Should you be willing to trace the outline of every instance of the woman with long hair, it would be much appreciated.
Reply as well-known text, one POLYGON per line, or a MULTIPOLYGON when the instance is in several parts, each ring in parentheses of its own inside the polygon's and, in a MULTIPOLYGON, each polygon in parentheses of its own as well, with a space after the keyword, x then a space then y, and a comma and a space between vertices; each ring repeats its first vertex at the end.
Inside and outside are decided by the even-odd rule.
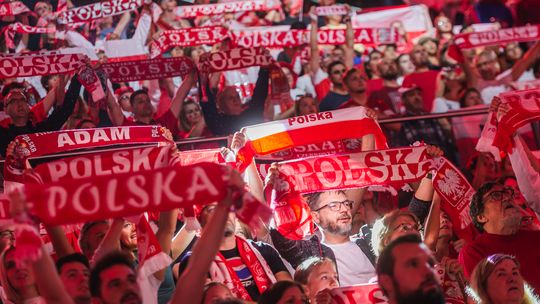
POLYGON ((12 246, 5 250, 0 257, 0 280, 3 290, 5 298, 2 298, 3 303, 18 304, 36 304, 47 303, 40 295, 37 286, 34 272, 29 265, 22 264, 18 264, 15 258, 16 252, 15 247, 12 246))
POLYGON ((532 290, 524 280, 519 270, 520 265, 516 258, 512 256, 504 254, 495 254, 483 259, 478 263, 474 270, 471 278, 472 296, 477 298, 478 303, 485 304, 525 304, 540 303, 540 299, 535 295, 532 290))

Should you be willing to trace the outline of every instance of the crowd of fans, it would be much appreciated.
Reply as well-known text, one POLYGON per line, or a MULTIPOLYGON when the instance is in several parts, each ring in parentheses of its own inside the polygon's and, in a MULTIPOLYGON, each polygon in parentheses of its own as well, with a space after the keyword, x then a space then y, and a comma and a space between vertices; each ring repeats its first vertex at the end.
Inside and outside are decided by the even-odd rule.
MULTIPOLYGON (((452 229, 456 224, 442 210, 430 174, 413 186, 414 193, 401 192, 396 197, 363 189, 314 193, 304 197, 318 231, 304 241, 287 239, 271 225, 260 231, 251 231, 230 212, 233 197, 204 207, 197 215, 203 233, 186 230, 179 210, 161 213, 153 225, 162 250, 174 261, 145 282, 137 281, 137 242, 135 224, 123 219, 81 223, 80 228, 68 233, 61 227, 46 227, 44 235, 52 244, 36 262, 22 265, 15 262, 16 243, 13 225, 0 225, 0 303, 239 303, 332 303, 332 288, 377 282, 390 303, 445 303, 445 298, 457 299, 463 303, 540 303, 535 291, 540 291, 540 193, 539 182, 516 168, 528 161, 540 176, 540 165, 531 152, 540 137, 537 126, 529 124, 513 135, 529 158, 519 160, 508 156, 498 163, 491 155, 473 150, 488 114, 461 117, 411 120, 381 124, 390 147, 405 147, 419 141, 428 143, 428 155, 445 157, 461 169, 477 192, 470 203, 470 214, 476 230, 468 241, 458 238, 452 229), (447 277, 441 282, 436 274, 441 268, 447 277)), ((459 64, 448 52, 458 25, 463 33, 474 31, 474 25, 488 22, 493 29, 540 22, 536 1, 446 0, 442 1, 406 1, 406 5, 426 3, 435 29, 411 40, 403 31, 399 43, 365 47, 348 39, 347 44, 327 47, 312 39, 308 45, 271 50, 290 88, 290 95, 278 101, 272 99, 270 70, 266 67, 210 74, 194 71, 184 77, 111 84, 102 102, 93 101, 75 75, 52 75, 14 79, 1 79, 0 155, 4 158, 11 153, 7 146, 18 135, 48 131, 116 126, 161 125, 170 130, 174 139, 209 138, 197 149, 220 146, 210 138, 230 135, 229 146, 234 152, 246 140, 240 130, 244 126, 302 115, 353 107, 371 108, 378 120, 425 115, 461 109, 488 109, 493 112, 504 111, 496 98, 498 94, 520 88, 520 83, 540 83, 540 41, 461 50, 465 60, 459 64)), ((165 30, 221 24, 231 27, 286 25, 313 33, 324 28, 353 30, 350 16, 316 17, 314 8, 302 1, 283 0, 280 10, 181 19, 175 15, 176 0, 155 1, 162 11, 156 23, 149 17, 155 12, 148 3, 135 11, 70 28, 55 22, 56 1, 22 1, 33 11, 12 17, 0 17, 1 28, 17 21, 31 26, 56 27, 55 34, 18 34, 0 37, 2 53, 23 53, 72 47, 92 48, 100 62, 108 62, 104 46, 108 41, 134 39, 144 47, 165 30)), ((228 41, 214 45, 171 48, 163 57, 187 56, 197 63, 202 54, 228 47, 228 41)), ((250 191, 262 193, 262 182, 249 182, 250 191)), ((24 204, 22 196, 12 193, 11 200, 24 204)), ((401 1, 380 1, 379 5, 398 5, 401 1)), ((317 5, 334 5, 336 1, 322 0, 317 5)))

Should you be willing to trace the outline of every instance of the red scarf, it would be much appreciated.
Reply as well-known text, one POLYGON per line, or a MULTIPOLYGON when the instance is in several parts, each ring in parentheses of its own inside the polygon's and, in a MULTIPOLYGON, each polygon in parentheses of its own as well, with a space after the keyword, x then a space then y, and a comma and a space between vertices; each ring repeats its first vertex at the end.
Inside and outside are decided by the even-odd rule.
POLYGON ((41 34, 52 33, 56 32, 56 28, 54 27, 37 27, 24 24, 23 24, 19 22, 15 22, 7 26, 4 30, 7 30, 22 34, 41 34))
POLYGON ((58 22, 62 24, 70 24, 78 22, 88 22, 106 17, 113 16, 127 12, 133 11, 142 5, 142 0, 109 0, 105 1, 65 10, 60 13, 58 17, 58 22))
POLYGON ((238 160, 245 164, 250 164, 252 159, 256 155, 265 155, 302 145, 307 145, 315 143, 319 143, 330 140, 339 140, 349 138, 360 138, 365 135, 374 134, 377 149, 387 148, 386 139, 377 122, 367 116, 364 106, 345 109, 293 117, 285 120, 274 121, 257 125, 246 127, 245 132, 248 140, 246 144, 238 153, 238 160))
POLYGON ((497 161, 501 160, 500 152, 507 153, 511 147, 511 140, 512 134, 516 132, 522 126, 532 121, 536 121, 540 119, 540 89, 529 89, 529 90, 506 92, 499 95, 502 103, 506 103, 510 108, 509 112, 497 118, 492 111, 488 116, 487 122, 483 129, 481 136, 476 147, 479 152, 491 152, 497 161))
POLYGON ((513 42, 517 42, 536 41, 540 39, 540 25, 527 25, 527 26, 508 28, 490 31, 478 32, 459 34, 454 37, 454 44, 459 48, 464 49, 484 46, 497 45, 513 42))
POLYGON ((277 223, 282 223, 285 236, 300 238, 304 236, 299 233, 309 231, 306 222, 309 212, 305 203, 299 201, 299 194, 323 191, 357 188, 372 186, 395 186, 400 187, 423 178, 431 170, 438 170, 433 179, 433 186, 443 200, 442 208, 447 212, 454 223, 456 232, 461 237, 467 237, 467 230, 471 221, 468 211, 471 197, 475 193, 473 189, 457 168, 444 158, 431 159, 425 152, 425 147, 421 146, 338 155, 314 157, 278 163, 278 176, 265 187, 265 195, 275 209, 274 217, 277 223))
POLYGON ((381 289, 377 283, 371 284, 365 284, 349 286, 335 288, 330 291, 332 298, 332 303, 341 304, 354 304, 358 303, 369 304, 384 303, 388 303, 388 299, 384 295, 381 289))
POLYGON ((199 5, 192 5, 178 6, 175 10, 175 14, 180 18, 190 18, 202 16, 209 16, 230 13, 261 11, 268 11, 280 8, 281 4, 280 1, 274 0, 242 0, 244 1, 227 2, 223 3, 199 5))
POLYGON ((192 28, 173 30, 168 30, 161 33, 158 38, 153 40, 150 46, 151 54, 151 58, 157 57, 171 48, 178 46, 184 47, 189 46, 196 46, 206 44, 212 45, 220 42, 228 37, 228 30, 222 27, 195 27, 197 28, 192 28))
POLYGON ((340 15, 347 15, 349 12, 345 5, 333 5, 331 6, 320 6, 315 8, 315 14, 318 16, 340 15))
POLYGON ((0 3, 0 16, 15 16, 23 13, 30 12, 30 10, 20 1, 13 1, 11 2, 7 1, 9 2, 0 3))
MULTIPOLYGON (((261 294, 271 286, 272 282, 266 273, 265 267, 268 268, 268 265, 263 266, 264 260, 260 261, 257 255, 247 241, 239 237, 236 237, 236 246, 240 255, 240 257, 243 263, 249 270, 256 284, 258 289, 261 294)), ((231 292, 237 297, 244 300, 252 300, 244 286, 242 284, 235 271, 227 262, 227 261, 219 251, 217 257, 217 263, 225 264, 228 276, 231 282, 227 282, 227 278, 223 283, 227 285, 232 285, 231 292)))
POLYGON ((200 70, 203 72, 209 73, 241 69, 254 66, 261 66, 265 67, 275 62, 275 61, 265 49, 261 48, 236 48, 226 51, 207 53, 201 56, 199 63, 200 70))
POLYGON ((143 143, 147 143, 170 142, 164 135, 164 128, 157 126, 133 126, 131 127, 123 127, 101 128, 82 130, 73 130, 28 134, 15 137, 16 142, 15 155, 8 156, 4 168, 4 179, 7 181, 23 182, 23 172, 26 168, 26 158, 65 152, 73 150, 94 148, 106 145, 121 145, 143 143))
MULTIPOLYGON (((272 47, 276 48, 300 46, 309 44, 310 34, 310 30, 273 30, 270 26, 262 30, 232 30, 231 35, 235 44, 246 48, 257 47, 272 47)), ((355 43, 360 43, 369 46, 375 46, 381 44, 397 43, 399 39, 398 33, 395 29, 387 28, 358 28, 354 30, 355 43)), ((317 40, 319 45, 342 45, 346 43, 346 29, 326 29, 317 31, 317 40)))
POLYGON ((0 78, 7 78, 24 77, 50 75, 61 74, 66 74, 77 70, 82 67, 85 56, 80 54, 63 54, 48 52, 46 53, 28 54, 20 55, 0 56, 0 78))
POLYGON ((189 74, 194 68, 192 60, 187 57, 181 56, 183 57, 160 58, 136 61, 120 62, 106 63, 102 65, 103 70, 108 74, 109 79, 113 82, 124 82, 144 80, 158 79, 179 76, 183 77, 189 74))
POLYGON ((207 204, 224 199, 227 194, 228 186, 226 179, 227 174, 223 166, 207 163, 201 163, 196 165, 180 167, 171 167, 154 170, 117 174, 112 178, 96 179, 92 177, 45 184, 44 185, 28 184, 24 186, 24 192, 30 206, 30 212, 39 218, 44 224, 53 225, 61 225, 137 215, 147 211, 165 211, 177 208, 183 208, 207 204))

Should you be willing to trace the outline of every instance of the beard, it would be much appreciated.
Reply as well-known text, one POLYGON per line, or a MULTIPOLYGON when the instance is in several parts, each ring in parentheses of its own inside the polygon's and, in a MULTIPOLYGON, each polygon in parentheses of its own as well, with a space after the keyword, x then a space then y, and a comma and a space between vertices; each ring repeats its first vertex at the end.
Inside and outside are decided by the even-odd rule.
POLYGON ((385 80, 390 80, 388 81, 396 80, 398 78, 399 74, 397 71, 387 71, 381 75, 381 79, 382 78, 385 80))
POLYGON ((89 296, 77 296, 74 298, 73 299, 76 304, 91 304, 92 302, 92 298, 89 296))
POLYGON ((346 223, 333 222, 321 221, 321 226, 323 230, 333 234, 341 235, 345 236, 349 235, 352 229, 352 221, 350 221, 346 223))
POLYGON ((437 282, 435 278, 431 278, 426 280, 421 284, 419 289, 412 293, 406 294, 402 294, 400 290, 399 285, 396 281, 393 281, 394 287, 396 291, 396 300, 398 304, 414 304, 418 303, 429 304, 445 304, 445 297, 442 288, 437 283, 438 287, 427 291, 422 290, 422 286, 427 283, 431 283, 433 281, 437 282))
POLYGON ((142 301, 139 295, 132 291, 128 291, 121 297, 120 302, 120 303, 124 303, 128 301, 132 301, 135 300, 137 304, 138 303, 142 303, 142 301))

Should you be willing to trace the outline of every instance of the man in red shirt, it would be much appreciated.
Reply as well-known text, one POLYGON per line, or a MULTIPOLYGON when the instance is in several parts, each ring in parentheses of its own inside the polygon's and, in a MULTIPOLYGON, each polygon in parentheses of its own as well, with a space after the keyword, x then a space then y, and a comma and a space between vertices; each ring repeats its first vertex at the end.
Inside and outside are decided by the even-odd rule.
POLYGON ((424 102, 424 111, 431 114, 436 92, 436 81, 439 71, 432 70, 428 69, 430 65, 429 56, 423 45, 415 45, 410 54, 411 59, 416 68, 415 72, 405 76, 402 86, 407 87, 417 86, 417 87, 421 88, 424 102))
POLYGON ((502 253, 515 256, 523 266, 521 270, 523 277, 534 289, 539 290, 540 286, 540 255, 540 231, 533 231, 520 229, 524 214, 516 204, 513 189, 498 183, 489 182, 480 187, 472 199, 470 207, 470 213, 474 226, 483 233, 471 243, 466 245, 461 251, 459 257, 459 262, 463 265, 466 275, 470 276, 477 263, 484 258, 496 253, 502 253))

